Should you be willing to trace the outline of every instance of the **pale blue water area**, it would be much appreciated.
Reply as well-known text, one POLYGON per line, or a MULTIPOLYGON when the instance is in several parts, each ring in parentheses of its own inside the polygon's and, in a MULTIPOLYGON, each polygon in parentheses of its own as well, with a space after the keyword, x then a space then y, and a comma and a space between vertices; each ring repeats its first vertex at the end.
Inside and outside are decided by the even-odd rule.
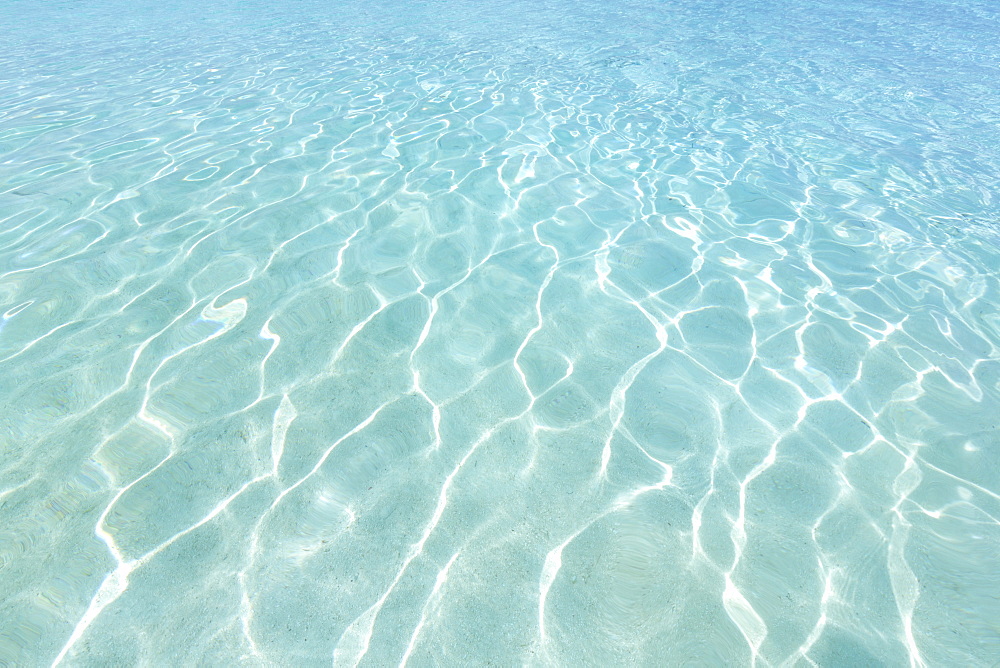
POLYGON ((9 666, 481 666, 995 666, 1000 658, 1000 5, 990 0, 672 0, 177 2, 0 2, 0 665, 9 666))

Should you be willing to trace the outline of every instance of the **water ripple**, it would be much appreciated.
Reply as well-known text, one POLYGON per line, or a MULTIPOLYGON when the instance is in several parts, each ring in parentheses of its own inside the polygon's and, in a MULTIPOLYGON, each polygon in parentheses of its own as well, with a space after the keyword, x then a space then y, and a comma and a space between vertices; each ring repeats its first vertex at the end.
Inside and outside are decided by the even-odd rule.
POLYGON ((205 663, 461 664, 990 665, 997 655, 995 554, 1000 545, 1000 482, 997 471, 1000 364, 997 92, 987 82, 1000 55, 993 42, 1000 17, 989 3, 718 3, 434 4, 271 7, 225 1, 209 13, 182 5, 35 6, 13 0, 0 64, 0 330, 0 664, 205 663))

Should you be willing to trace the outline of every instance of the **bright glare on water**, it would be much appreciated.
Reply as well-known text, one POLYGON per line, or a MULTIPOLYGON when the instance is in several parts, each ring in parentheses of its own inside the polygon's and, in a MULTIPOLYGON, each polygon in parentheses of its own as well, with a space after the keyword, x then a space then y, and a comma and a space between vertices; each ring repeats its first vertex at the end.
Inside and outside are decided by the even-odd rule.
POLYGON ((995 0, 330 0, 165 2, 0 0, 0 666, 398 666, 993 666, 1000 658, 1000 9, 995 0))

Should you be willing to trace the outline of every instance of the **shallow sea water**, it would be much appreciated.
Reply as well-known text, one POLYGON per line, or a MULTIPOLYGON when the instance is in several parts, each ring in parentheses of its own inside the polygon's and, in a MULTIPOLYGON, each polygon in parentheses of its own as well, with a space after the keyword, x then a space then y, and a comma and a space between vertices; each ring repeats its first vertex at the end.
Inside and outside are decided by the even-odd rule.
POLYGON ((0 572, 0 665, 424 665, 993 666, 1000 658, 1000 89, 1000 10, 994 2, 731 1, 349 2, 0 2, 0 572))

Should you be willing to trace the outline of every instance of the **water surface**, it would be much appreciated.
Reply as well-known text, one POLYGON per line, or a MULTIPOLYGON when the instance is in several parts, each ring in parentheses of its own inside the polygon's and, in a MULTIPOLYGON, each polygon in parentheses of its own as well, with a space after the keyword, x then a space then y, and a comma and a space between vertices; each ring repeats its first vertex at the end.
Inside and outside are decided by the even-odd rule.
POLYGON ((0 504, 0 665, 544 665, 991 666, 1000 654, 1000 310, 1000 70, 1000 12, 992 2, 726 1, 360 2, 33 2, 0 0, 0 504))

